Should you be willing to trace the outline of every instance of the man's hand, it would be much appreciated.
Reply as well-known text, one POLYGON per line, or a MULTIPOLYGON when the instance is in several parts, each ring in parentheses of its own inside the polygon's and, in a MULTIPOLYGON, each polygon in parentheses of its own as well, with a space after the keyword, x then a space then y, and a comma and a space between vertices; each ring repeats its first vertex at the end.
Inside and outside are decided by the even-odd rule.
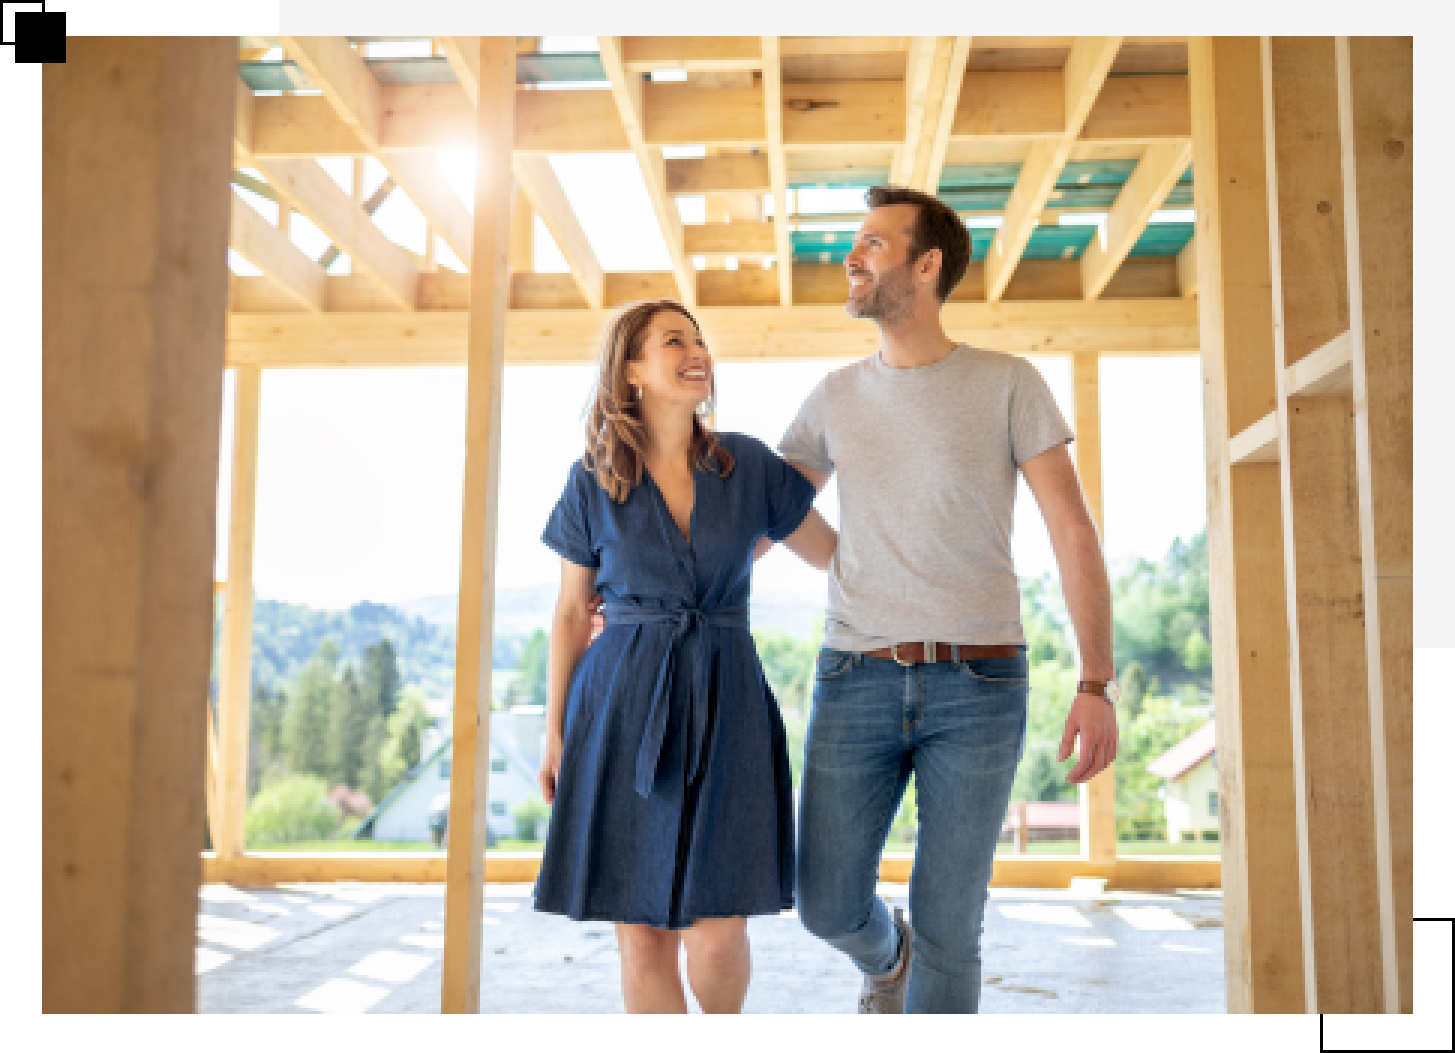
POLYGON ((1118 734, 1115 707, 1101 696, 1088 693, 1078 693, 1075 698, 1068 716, 1057 760, 1064 761, 1072 754, 1073 742, 1079 738, 1078 762, 1065 777, 1067 782, 1079 783, 1088 781, 1107 767, 1116 757, 1118 734))
POLYGON ((590 615, 591 630, 588 645, 596 639, 604 629, 605 625, 604 614, 602 613, 603 601, 599 594, 594 594, 588 604, 587 608, 590 615))

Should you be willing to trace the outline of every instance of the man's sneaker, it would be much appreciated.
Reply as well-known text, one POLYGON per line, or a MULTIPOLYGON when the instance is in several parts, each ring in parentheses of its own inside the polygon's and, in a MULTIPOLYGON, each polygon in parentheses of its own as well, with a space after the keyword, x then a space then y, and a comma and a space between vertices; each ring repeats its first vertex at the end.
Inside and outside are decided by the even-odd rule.
POLYGON ((856 1011, 860 1014, 903 1014, 912 953, 912 931, 908 923, 904 922, 902 908, 896 906, 893 910, 893 921, 900 934, 901 947, 899 973, 893 980, 877 981, 865 975, 856 1011))

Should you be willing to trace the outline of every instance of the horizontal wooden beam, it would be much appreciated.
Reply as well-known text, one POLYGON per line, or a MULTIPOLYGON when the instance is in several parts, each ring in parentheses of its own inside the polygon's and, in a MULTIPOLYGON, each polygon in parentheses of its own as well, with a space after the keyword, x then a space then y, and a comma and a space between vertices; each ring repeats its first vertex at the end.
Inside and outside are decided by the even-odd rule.
POLYGON ((689 37, 655 36, 622 37, 622 64, 627 71, 638 74, 660 69, 679 69, 694 72, 749 71, 761 69, 763 62, 758 37, 703 36, 689 37))
MULTIPOLYGON (((381 310, 345 312, 231 312, 228 317, 228 362, 276 367, 419 366, 464 364, 467 310, 425 310, 427 282, 421 281, 421 310, 411 314, 381 310)), ((948 303, 941 314, 944 326, 954 339, 1020 354, 1061 355, 1090 352, 1125 355, 1185 355, 1198 353, 1196 303, 1180 298, 1128 300, 948 303)), ((879 346, 878 332, 871 322, 846 317, 840 304, 791 307, 704 307, 697 313, 716 358, 733 361, 796 360, 857 357, 873 353, 879 346)), ((595 345, 610 315, 607 310, 510 310, 506 323, 507 360, 515 364, 592 362, 595 345)), ((612 303, 614 280, 628 276, 607 274, 607 303, 612 303)))
MULTIPOLYGON (((905 141, 905 86, 896 80, 784 83, 784 139, 786 149, 815 149, 838 144, 897 146, 905 141)), ((1059 138, 1065 115, 1061 72, 971 71, 964 74, 947 139, 952 142, 1059 138)), ((700 88, 689 83, 655 82, 643 85, 647 111, 646 141, 655 145, 698 144, 720 147, 757 147, 767 142, 761 88, 726 90, 700 88)), ((631 149, 609 90, 520 90, 516 91, 515 150, 542 153, 612 152, 631 149)), ((257 157, 362 156, 370 151, 324 96, 255 96, 243 85, 248 99, 239 101, 239 125, 257 157)), ((1080 130, 1079 141, 1136 144, 1190 137, 1190 115, 1185 76, 1141 75, 1109 78, 1080 130)), ((461 83, 379 86, 378 148, 383 152, 440 149, 474 144, 473 103, 461 83)))
POLYGON ((768 193, 772 188, 769 158, 765 153, 753 154, 726 154, 696 159, 668 159, 664 162, 667 191, 673 194, 694 194, 748 192, 768 193))
POLYGON ((688 224, 683 226, 685 250, 688 255, 709 254, 726 254, 755 257, 774 255, 777 250, 774 221, 754 222, 688 224))
MULTIPOLYGON (((395 853, 342 852, 329 854, 265 853, 258 852, 222 862, 211 853, 202 853, 202 881, 263 886, 280 883, 350 881, 428 883, 445 880, 445 852, 395 853)), ((1129 890, 1214 889, 1221 887, 1221 862, 1216 858, 1178 857, 1150 857, 1119 859, 1113 864, 1093 864, 1075 858, 997 857, 990 884, 995 887, 1044 888, 1066 889, 1075 877, 1105 877, 1108 889, 1129 890)), ((485 881, 491 883, 527 883, 536 880, 541 858, 540 853, 488 852, 485 857, 485 881)), ((907 882, 913 862, 912 854, 886 853, 879 866, 880 881, 907 882)))
POLYGON ((1229 461, 1233 464, 1262 463, 1276 463, 1281 460, 1276 413, 1270 413, 1228 440, 1229 461))
POLYGON ((1352 340, 1350 332, 1346 331, 1293 364, 1284 368, 1288 397, 1315 396, 1352 395, 1354 391, 1352 365, 1352 340))

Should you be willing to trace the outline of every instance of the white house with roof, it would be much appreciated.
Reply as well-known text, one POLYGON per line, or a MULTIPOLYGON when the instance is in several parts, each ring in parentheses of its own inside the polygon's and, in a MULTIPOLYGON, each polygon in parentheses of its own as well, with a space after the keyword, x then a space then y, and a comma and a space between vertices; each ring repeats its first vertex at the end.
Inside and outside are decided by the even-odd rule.
MULTIPOLYGON (((537 781, 544 724, 543 706, 524 705, 491 713, 489 801, 487 807, 487 823, 492 839, 516 838, 515 809, 528 798, 541 798, 537 781)), ((369 838, 380 841, 430 841, 429 816, 438 799, 448 797, 452 759, 452 739, 438 728, 429 728, 424 735, 421 762, 404 775, 360 826, 355 838, 369 838)))
POLYGON ((1219 835, 1219 807, 1216 753, 1215 722, 1209 722, 1147 765, 1147 771, 1164 779, 1164 810, 1168 841, 1218 840, 1219 835))

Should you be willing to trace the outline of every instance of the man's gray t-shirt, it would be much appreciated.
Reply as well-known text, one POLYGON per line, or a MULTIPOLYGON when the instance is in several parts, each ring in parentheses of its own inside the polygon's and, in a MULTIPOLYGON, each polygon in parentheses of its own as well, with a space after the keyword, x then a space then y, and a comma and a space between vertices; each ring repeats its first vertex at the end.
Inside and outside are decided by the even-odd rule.
POLYGON ((841 536, 831 564, 824 644, 839 650, 866 651, 916 639, 965 644, 1024 644, 1018 584, 1011 556, 1012 515, 1019 465, 1074 437, 1037 368, 1021 357, 960 344, 942 361, 915 369, 890 369, 877 353, 827 375, 811 392, 777 447, 784 457, 813 470, 837 473, 841 536))

